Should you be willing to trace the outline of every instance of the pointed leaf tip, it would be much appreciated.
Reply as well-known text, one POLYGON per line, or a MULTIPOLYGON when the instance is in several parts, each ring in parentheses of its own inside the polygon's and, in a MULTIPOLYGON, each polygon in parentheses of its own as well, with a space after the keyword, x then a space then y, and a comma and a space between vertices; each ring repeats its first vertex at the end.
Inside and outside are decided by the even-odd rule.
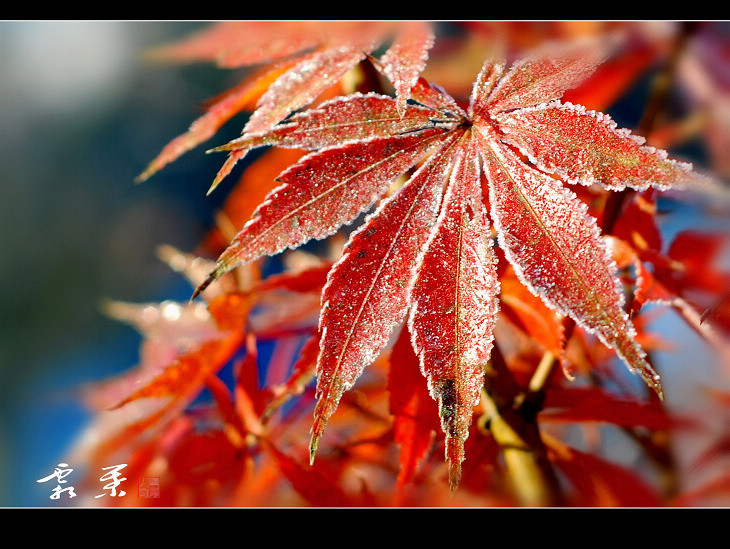
POLYGON ((190 302, 194 301, 208 286, 230 269, 225 263, 219 263, 216 267, 208 276, 195 290, 190 298, 190 302))
POLYGON ((312 435, 310 442, 309 455, 309 461, 311 467, 314 463, 319 442, 319 436, 315 435, 312 435))
POLYGON ((450 493, 454 494, 460 485, 462 476, 462 468, 461 464, 464 458, 463 454, 464 452, 463 446, 464 442, 456 438, 450 438, 447 443, 448 469, 448 477, 450 493))
POLYGON ((210 277, 209 278, 196 288, 191 297, 190 300, 191 303, 203 292, 212 281, 210 277))
POLYGON ((210 196, 212 193, 217 187, 220 184, 221 180, 220 178, 215 178, 213 182, 211 184, 209 188, 206 192, 206 196, 210 196))

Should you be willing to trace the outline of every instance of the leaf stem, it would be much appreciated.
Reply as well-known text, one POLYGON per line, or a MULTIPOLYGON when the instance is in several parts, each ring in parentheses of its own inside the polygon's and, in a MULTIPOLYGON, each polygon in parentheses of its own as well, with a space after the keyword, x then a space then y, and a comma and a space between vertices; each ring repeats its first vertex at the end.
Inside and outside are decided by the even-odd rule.
POLYGON ((555 355, 551 351, 546 351, 543 355, 529 383, 528 388, 530 392, 534 393, 542 390, 548 379, 556 361, 555 355))
MULTIPOLYGON (((545 351, 538 365, 529 382, 527 399, 534 403, 540 402, 540 407, 544 396, 545 386, 552 372, 555 365, 559 363, 556 356, 550 351, 545 351)), ((575 328, 575 321, 569 317, 565 317, 563 321, 563 348, 566 348, 575 328)))
POLYGON ((515 429, 503 418, 498 409, 486 390, 482 392, 482 405, 489 422, 489 429, 503 451, 504 459, 512 481, 512 486, 522 506, 539 507, 550 506, 553 499, 547 484, 544 479, 543 470, 539 464, 535 454, 515 429))

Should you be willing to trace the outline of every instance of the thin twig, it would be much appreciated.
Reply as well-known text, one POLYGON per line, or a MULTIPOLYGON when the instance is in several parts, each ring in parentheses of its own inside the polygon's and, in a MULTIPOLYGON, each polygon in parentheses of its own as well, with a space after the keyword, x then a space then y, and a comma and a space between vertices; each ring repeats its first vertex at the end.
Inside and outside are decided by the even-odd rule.
POLYGON ((485 371, 485 384, 482 393, 482 404, 490 432, 502 450, 509 477, 516 496, 523 506, 559 506, 563 500, 557 478, 547 457, 547 451, 541 439, 537 421, 537 409, 524 402, 524 394, 513 378, 497 345, 494 345, 492 358, 485 371))

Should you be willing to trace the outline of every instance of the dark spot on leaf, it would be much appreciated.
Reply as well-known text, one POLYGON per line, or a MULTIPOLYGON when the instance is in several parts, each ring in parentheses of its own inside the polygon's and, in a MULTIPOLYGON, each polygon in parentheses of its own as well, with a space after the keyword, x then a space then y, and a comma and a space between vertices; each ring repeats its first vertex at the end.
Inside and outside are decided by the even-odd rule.
POLYGON ((458 403, 458 398, 456 389, 455 380, 451 379, 447 379, 440 383, 439 389, 441 408, 440 412, 441 416, 445 421, 448 426, 449 432, 449 436, 453 437, 457 436, 455 419, 456 415, 456 410, 458 403))

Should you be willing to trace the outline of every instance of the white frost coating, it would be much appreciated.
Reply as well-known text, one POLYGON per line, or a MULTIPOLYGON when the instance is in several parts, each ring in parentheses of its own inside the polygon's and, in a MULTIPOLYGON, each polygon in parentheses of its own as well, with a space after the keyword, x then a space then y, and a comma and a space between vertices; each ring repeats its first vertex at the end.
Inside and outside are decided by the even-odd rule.
POLYGON ((436 333, 440 320, 432 324, 428 319, 443 306, 429 291, 415 296, 408 320, 411 343, 418 357, 420 369, 426 379, 430 396, 441 405, 441 424, 448 440, 456 437, 456 447, 447 444, 446 459, 457 458, 459 463, 463 460, 463 443, 468 437, 468 418, 472 407, 478 403, 483 379, 483 365, 489 360, 493 341, 492 330, 499 307, 496 297, 499 292, 499 284, 496 278, 495 259, 491 251, 491 241, 484 232, 488 225, 487 214, 481 197, 479 157, 476 151, 472 147, 467 151, 461 150, 455 162, 439 216, 425 247, 437 254, 424 260, 419 269, 419 279, 422 275, 430 288, 439 277, 440 267, 450 268, 455 258, 445 258, 443 254, 458 253, 448 248, 457 231, 461 240, 456 268, 460 271, 468 269, 468 274, 458 273, 459 282, 452 288, 458 293, 454 298, 456 309, 444 314, 455 315, 454 334, 436 333), (429 362, 428 354, 450 354, 445 348, 453 337, 459 356, 453 359, 463 370, 453 379, 440 376, 429 362), (456 400, 462 402, 443 402, 448 396, 446 384, 450 381, 455 383, 456 400), (462 226, 466 208, 470 208, 474 214, 469 226, 462 226))
POLYGON ((412 96, 412 100, 418 103, 455 119, 460 122, 467 119, 467 114, 455 100, 448 93, 444 88, 437 84, 429 81, 427 84, 421 87, 414 87, 412 96))
MULTIPOLYGON (((418 179, 425 171, 429 169, 430 161, 425 161, 404 184, 399 190, 386 198, 378 205, 377 209, 366 216, 361 226, 353 232, 345 245, 343 252, 345 252, 330 269, 330 272, 334 272, 340 263, 343 263, 346 259, 346 254, 350 244, 355 236, 364 231, 365 231, 372 219, 378 217, 381 213, 389 204, 397 199, 400 192, 413 181, 418 179)), ((438 155, 440 151, 445 151, 456 138, 452 136, 442 142, 437 143, 423 153, 423 156, 433 155, 438 155)), ((419 254, 419 259, 416 263, 419 264, 434 234, 431 234, 419 254)), ((325 296, 325 290, 332 281, 328 280, 326 285, 323 289, 322 296, 325 296)), ((437 203, 431 205, 435 208, 440 208, 441 200, 437 203)), ((323 307, 328 303, 322 302, 323 307)))
MULTIPOLYGON (((605 325, 590 325, 566 304, 549 296, 547 287, 541 288, 534 283, 539 277, 539 272, 529 277, 524 271, 518 258, 506 240, 507 232, 503 226, 500 213, 497 206, 498 202, 495 186, 490 180, 489 189, 492 221, 496 228, 498 241, 507 259, 513 266, 516 275, 529 291, 541 299, 548 307, 574 319, 576 323, 588 332, 595 334, 606 347, 613 349, 632 372, 637 372, 637 368, 631 364, 617 343, 611 341, 610 334, 619 333, 631 342, 633 351, 640 361, 644 362, 645 353, 635 342, 636 330, 623 309, 625 301, 620 280, 615 276, 617 266, 605 242, 601 236, 595 219, 588 215, 588 208, 570 190, 558 185, 546 176, 535 171, 535 174, 553 187, 560 197, 573 206, 577 215, 584 216, 584 221, 589 232, 587 236, 593 239, 603 258, 614 285, 617 320, 621 326, 605 325)), ((499 143, 490 146, 490 152, 497 158, 502 159, 499 143)), ((647 363, 643 374, 648 371, 656 385, 658 377, 647 363)), ((486 163, 490 161, 483 153, 483 161, 486 163)))
POLYGON ((247 133, 221 146, 211 149, 207 152, 233 151, 243 152, 260 147, 272 145, 284 148, 293 148, 313 151, 335 146, 340 147, 379 136, 394 135, 437 127, 448 129, 459 123, 460 119, 452 119, 437 109, 420 105, 409 105, 407 119, 405 111, 399 115, 395 111, 391 117, 384 116, 389 107, 396 107, 396 101, 391 97, 373 92, 365 93, 355 92, 346 96, 341 96, 325 101, 316 108, 293 114, 290 118, 270 129, 247 133), (422 117, 427 117, 428 123, 417 124, 419 112, 422 117), (349 128, 352 137, 343 136, 339 130, 349 128), (390 122, 394 125, 382 130, 378 128, 390 122), (366 131, 372 127, 373 131, 366 131))
MULTIPOLYGON (((380 188, 374 189, 369 200, 364 202, 358 211, 350 217, 343 220, 339 218, 328 224, 323 224, 318 227, 318 231, 306 235, 305 242, 300 239, 288 244, 282 244, 262 255, 275 255, 287 249, 296 249, 307 241, 323 239, 333 234, 341 227, 351 225, 362 212, 369 210, 377 200, 390 185, 391 180, 397 178, 401 172, 393 175, 391 179, 384 181, 380 188)), ((254 224, 259 223, 260 211, 274 202, 278 193, 287 189, 291 183, 284 183, 271 190, 264 202, 260 204, 238 234, 243 234, 254 224)), ((339 149, 343 146, 335 145, 308 154, 303 157, 294 165, 284 170, 277 178, 283 177, 287 172, 296 168, 316 156, 331 150, 339 149)), ((442 145, 437 139, 435 143, 431 143, 420 153, 416 156, 411 164, 417 162, 419 158, 430 153, 431 149, 442 145)), ((366 143, 383 139, 381 136, 367 139, 355 142, 357 143, 366 143)), ((240 242, 237 236, 231 243, 228 248, 233 248, 240 242)))
POLYGON ((366 56, 366 52, 359 48, 347 47, 340 47, 314 53, 306 57, 295 66, 283 74, 271 85, 258 101, 256 110, 251 116, 244 128, 243 133, 263 131, 270 129, 292 112, 309 104, 325 89, 336 81, 366 56), (332 69, 325 78, 312 78, 329 64, 332 69), (287 95, 291 98, 282 104, 276 100, 287 95), (310 84, 307 90, 300 93, 296 93, 306 83, 310 84), (278 113, 274 117, 271 113, 278 113))
POLYGON ((544 43, 513 63, 491 92, 485 103, 493 114, 500 111, 527 106, 526 101, 530 104, 538 104, 560 98, 567 89, 574 88, 591 75, 597 67, 610 56, 620 37, 617 33, 609 36, 589 37, 579 38, 569 42, 563 41, 551 41, 544 43), (511 90, 516 82, 519 86, 511 90), (520 79, 526 75, 526 79, 520 79))
POLYGON ((435 36, 429 24, 420 22, 414 23, 405 23, 406 27, 399 35, 386 53, 379 59, 383 65, 383 70, 395 87, 397 95, 397 110, 402 113, 410 96, 411 89, 417 82, 420 74, 425 68, 429 53, 435 42, 435 36), (409 45, 414 39, 420 42, 419 55, 415 57, 409 45))
MULTIPOLYGON (((301 121, 312 117, 312 115, 321 114, 325 114, 328 109, 339 104, 361 99, 373 98, 393 101, 391 97, 374 92, 363 93, 359 92, 354 92, 346 96, 340 96, 324 101, 315 108, 300 112, 295 113, 285 121, 276 125, 275 129, 294 127, 298 125, 301 121)), ((250 138, 265 137, 272 129, 263 129, 258 131, 248 131, 244 130, 242 137, 234 139, 227 144, 214 150, 229 149, 233 145, 240 143, 244 143, 250 138)))
POLYGON ((486 105, 497 81, 504 72, 505 62, 500 59, 487 59, 483 64, 473 86, 470 98, 468 112, 473 117, 475 113, 482 105, 486 105), (484 80, 488 77, 488 80, 484 80))
MULTIPOLYGON (((295 113, 284 123, 276 127, 281 127, 294 126, 301 121, 312 117, 312 115, 322 115, 333 109, 341 105, 369 99, 375 99, 387 102, 396 102, 392 97, 375 92, 369 92, 365 93, 359 92, 354 92, 345 96, 340 96, 327 100, 323 102, 315 108, 302 112, 295 113)), ((435 110, 430 108, 415 105, 411 108, 427 111, 435 110)))
MULTIPOLYGON (((505 230, 502 225, 500 216, 496 209, 497 198, 494 187, 490 183, 489 190, 491 209, 490 215, 497 234, 497 240, 507 259, 513 267, 515 274, 522 284, 526 286, 531 293, 542 300, 549 308, 564 316, 574 316, 570 309, 560 302, 554 301, 549 297, 547 291, 542 290, 536 286, 531 279, 527 277, 512 249, 505 240, 505 230)), ((595 223, 595 219, 587 213, 587 206, 583 203, 568 189, 562 188, 563 194, 568 198, 572 196, 578 202, 574 204, 577 212, 589 218, 591 227, 590 234, 591 236, 600 238, 600 231, 595 223)), ((603 250, 609 270, 613 276, 617 269, 615 262, 605 247, 599 245, 599 249, 603 250)), ((617 298, 623 307, 624 301, 620 281, 616 280, 617 298)), ((585 325, 584 328, 591 333, 595 331, 592 327, 585 325)), ((575 320, 583 325, 579 318, 575 320)), ((539 276, 533 276, 532 279, 539 278, 539 276)))
MULTIPOLYGON (((367 216, 362 224, 350 237, 340 258, 331 268, 321 294, 321 311, 319 322, 322 343, 328 341, 328 325, 326 314, 331 305, 329 300, 324 298, 329 294, 330 287, 335 283, 334 274, 338 272, 341 266, 351 259, 349 249, 354 239, 368 230, 371 221, 383 215, 383 211, 390 207, 391 203, 403 199, 404 192, 414 185, 423 185, 422 189, 417 196, 429 192, 433 182, 428 181, 433 176, 425 173, 434 169, 431 162, 436 162, 438 167, 436 173, 445 172, 450 160, 443 157, 449 154, 448 150, 459 135, 452 135, 444 141, 437 143, 438 151, 423 153, 439 156, 436 161, 424 162, 404 185, 397 192, 383 200, 376 210, 367 216)), ((349 377, 350 381, 344 381, 343 386, 347 391, 351 388, 366 366, 374 362, 388 340, 393 327, 402 321, 402 317, 406 314, 417 267, 422 260, 426 246, 421 246, 410 269, 411 275, 408 282, 403 288, 403 309, 398 318, 385 318, 388 324, 372 337, 366 346, 359 345, 359 359, 354 372, 349 377)), ((368 273, 364 276, 380 278, 380 287, 387 288, 390 273, 368 273)), ((435 214, 441 203, 441 193, 439 192, 433 201, 423 203, 435 214)), ((326 349, 322 346, 318 359, 318 371, 326 349)), ((388 258, 393 247, 401 244, 396 240, 391 245, 391 249, 384 257, 388 258)), ((329 380, 320 380, 318 386, 329 380)))
MULTIPOLYGON (((516 147, 530 159, 540 170, 558 175, 568 183, 588 186, 596 183, 606 189, 619 191, 628 187, 638 190, 644 190, 650 187, 666 190, 670 188, 682 188, 688 182, 680 180, 670 183, 663 183, 650 180, 635 181, 619 181, 612 183, 608 182, 589 173, 581 177, 571 177, 569 171, 565 166, 547 164, 535 155, 533 151, 527 146, 521 138, 511 135, 510 126, 516 122, 522 122, 527 128, 532 126, 524 121, 530 113, 545 112, 552 110, 564 111, 581 116, 586 116, 592 118, 601 124, 607 132, 614 134, 617 138, 629 140, 640 150, 655 157, 658 162, 666 162, 678 170, 683 171, 689 179, 693 164, 669 158, 667 151, 646 144, 646 139, 640 135, 634 134, 627 128, 620 128, 610 116, 601 112, 587 109, 583 106, 556 100, 550 102, 529 107, 521 108, 508 112, 496 114, 494 118, 498 125, 504 131, 503 140, 516 147)), ((566 143, 571 143, 575 137, 569 135, 565 137, 566 143)))

